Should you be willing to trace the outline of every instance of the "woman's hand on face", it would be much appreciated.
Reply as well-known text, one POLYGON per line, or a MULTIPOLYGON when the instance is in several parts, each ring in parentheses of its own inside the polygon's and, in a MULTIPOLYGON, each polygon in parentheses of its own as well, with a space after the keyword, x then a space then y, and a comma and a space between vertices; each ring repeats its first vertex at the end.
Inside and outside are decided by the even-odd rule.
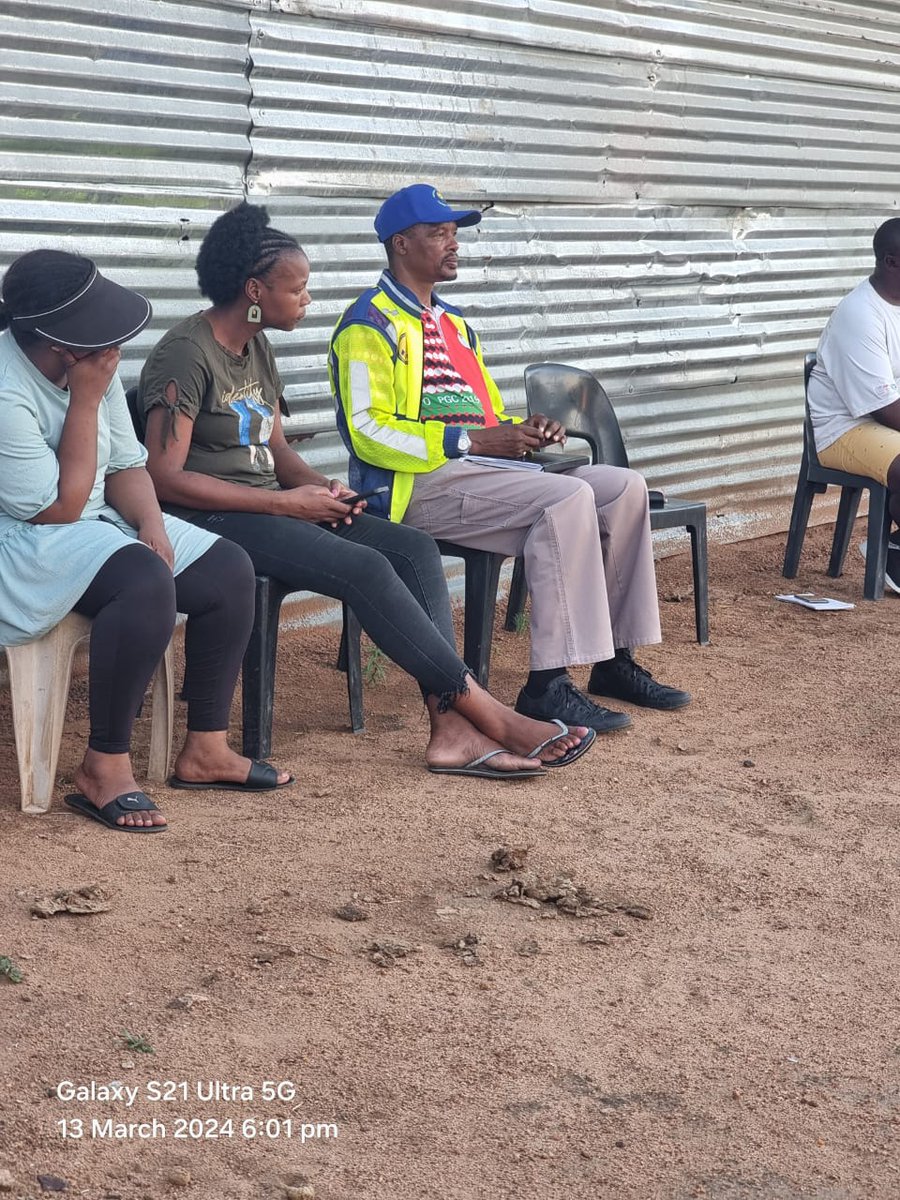
POLYGON ((118 346, 80 356, 67 349, 60 350, 65 363, 69 390, 71 396, 99 402, 105 393, 116 371, 121 355, 118 346))
POLYGON ((350 523, 351 517, 348 505, 337 498, 338 493, 333 489, 334 485, 309 484, 285 490, 280 493, 284 514, 292 517, 317 523, 328 523, 335 527, 342 522, 350 523))
POLYGON ((174 551, 165 529, 164 522, 153 520, 141 524, 138 530, 139 541, 146 545, 163 559, 170 570, 174 570, 174 551))

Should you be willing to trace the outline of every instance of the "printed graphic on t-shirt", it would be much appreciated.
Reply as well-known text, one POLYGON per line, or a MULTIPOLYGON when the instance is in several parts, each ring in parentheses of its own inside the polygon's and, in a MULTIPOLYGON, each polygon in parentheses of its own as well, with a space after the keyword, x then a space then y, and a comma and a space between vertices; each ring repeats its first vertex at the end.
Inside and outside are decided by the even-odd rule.
POLYGON ((274 460, 268 445, 274 424, 274 408, 265 401, 261 384, 254 380, 222 393, 219 401, 223 407, 230 408, 238 420, 238 439, 240 445, 248 448, 251 465, 256 471, 267 472, 274 470, 274 460), (254 414, 259 418, 257 434, 253 436, 254 414))

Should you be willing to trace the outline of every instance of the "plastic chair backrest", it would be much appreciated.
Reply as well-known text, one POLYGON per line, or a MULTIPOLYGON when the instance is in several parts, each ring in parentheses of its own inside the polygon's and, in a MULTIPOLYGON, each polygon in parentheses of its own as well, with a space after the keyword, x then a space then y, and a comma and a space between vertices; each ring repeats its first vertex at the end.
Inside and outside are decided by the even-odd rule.
POLYGON ((593 462, 628 468, 628 459, 619 424, 611 403, 603 387, 590 372, 563 364, 541 363, 528 366, 524 372, 528 414, 542 413, 555 419, 565 426, 568 432, 587 441, 591 448, 593 462))
POLYGON ((137 439, 143 443, 145 432, 142 419, 138 409, 138 386, 134 385, 126 390, 125 395, 129 413, 137 439))
POLYGON ((820 466, 817 454, 808 400, 808 391, 811 374, 817 362, 817 356, 815 352, 808 352, 804 358, 804 383, 805 405, 804 432, 805 447, 810 464, 816 467, 820 466))

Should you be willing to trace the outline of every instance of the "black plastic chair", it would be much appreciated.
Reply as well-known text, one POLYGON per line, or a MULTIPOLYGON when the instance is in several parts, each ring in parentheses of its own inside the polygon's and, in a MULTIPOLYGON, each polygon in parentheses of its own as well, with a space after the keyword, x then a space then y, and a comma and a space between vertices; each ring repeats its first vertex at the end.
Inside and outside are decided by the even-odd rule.
POLYGON ((463 559, 465 576, 464 643, 463 660, 483 687, 488 687, 494 621, 500 572, 507 555, 463 546, 452 542, 436 539, 441 556, 463 559))
MULTIPOLYGON (((255 618, 242 666, 242 698, 243 754, 252 758, 266 758, 271 752, 271 738, 273 718, 278 629, 281 606, 290 589, 273 578, 263 575, 256 575, 255 618)), ((344 603, 342 607, 343 623, 339 669, 346 672, 351 729, 354 733, 363 731, 364 725, 360 638, 361 628, 354 611, 344 603)))
MULTIPOLYGON (((290 589, 270 577, 256 574, 254 623, 242 663, 242 749, 245 756, 253 758, 266 758, 271 752, 278 628, 281 606, 290 589)), ((346 671, 351 728, 354 733, 363 731, 364 725, 360 638, 360 625, 353 611, 345 604, 343 608, 343 626, 341 644, 341 669, 346 671)), ((144 432, 142 418, 137 407, 137 386, 126 390, 126 399, 134 428, 139 439, 143 441, 144 432)))
POLYGON ((796 578, 814 495, 825 493, 829 485, 841 486, 841 494, 827 573, 829 577, 839 577, 842 572, 863 490, 869 489, 868 538, 864 582, 864 599, 879 600, 884 596, 888 545, 891 523, 888 489, 874 479, 822 466, 817 455, 808 403, 808 387, 811 374, 816 364, 816 353, 807 353, 804 360, 804 388, 806 396, 803 436, 803 450, 789 528, 782 575, 791 579, 796 578))
MULTIPOLYGON (((562 364, 542 363, 529 366, 524 372, 528 414, 540 412, 552 417, 565 425, 568 435, 586 441, 590 447, 592 463, 629 467, 628 457, 617 418, 605 390, 590 372, 562 364)), ((708 566, 706 505, 702 502, 666 498, 662 506, 650 506, 651 529, 685 528, 690 532, 692 557, 696 632, 697 642, 705 646, 709 640, 708 609, 708 566)), ((511 586, 505 628, 514 629, 523 610, 527 588, 522 559, 517 559, 511 586)))

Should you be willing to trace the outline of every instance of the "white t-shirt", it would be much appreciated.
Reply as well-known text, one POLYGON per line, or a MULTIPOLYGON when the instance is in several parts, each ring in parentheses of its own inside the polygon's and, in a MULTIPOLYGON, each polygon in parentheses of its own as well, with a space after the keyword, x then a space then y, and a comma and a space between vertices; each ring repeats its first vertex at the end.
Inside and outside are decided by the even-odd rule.
POLYGON ((900 398, 900 305, 891 304, 880 297, 866 279, 838 304, 821 335, 817 349, 817 363, 810 377, 808 398, 817 451, 822 451, 848 431, 862 424, 868 415, 900 398))

